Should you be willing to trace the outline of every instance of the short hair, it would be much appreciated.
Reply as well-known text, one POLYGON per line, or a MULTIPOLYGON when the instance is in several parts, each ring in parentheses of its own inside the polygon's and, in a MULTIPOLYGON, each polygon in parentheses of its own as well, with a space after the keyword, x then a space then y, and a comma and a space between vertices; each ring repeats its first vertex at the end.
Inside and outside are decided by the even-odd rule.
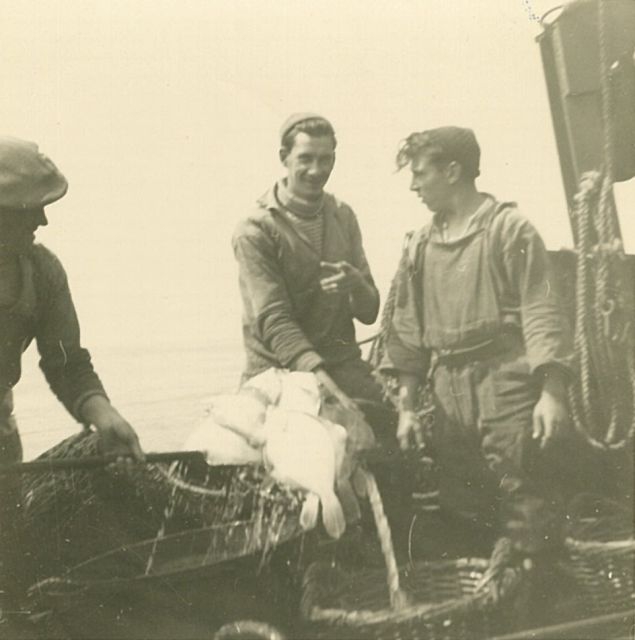
POLYGON ((439 166, 446 166, 451 162, 456 162, 462 166, 462 176, 468 179, 473 180, 480 175, 480 148, 473 131, 470 129, 458 127, 442 127, 434 129, 411 133, 402 143, 395 158, 398 170, 410 164, 421 155, 425 155, 434 163, 439 166))
POLYGON ((312 137, 331 136, 334 148, 338 145, 334 130, 329 121, 321 117, 311 117, 303 120, 296 123, 284 132, 281 139, 281 148, 289 152, 294 145, 296 136, 300 133, 305 133, 312 137))

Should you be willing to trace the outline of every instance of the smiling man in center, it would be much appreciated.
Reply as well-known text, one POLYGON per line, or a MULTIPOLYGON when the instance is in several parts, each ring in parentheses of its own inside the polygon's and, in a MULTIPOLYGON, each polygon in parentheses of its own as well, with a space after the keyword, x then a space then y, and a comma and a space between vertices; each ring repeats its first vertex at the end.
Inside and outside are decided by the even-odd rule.
POLYGON ((239 223, 233 238, 233 247, 239 266, 240 289, 243 303, 243 336, 246 353, 246 368, 242 377, 244 381, 271 367, 313 372, 327 391, 345 405, 351 407, 351 397, 381 402, 381 389, 372 376, 370 367, 362 359, 355 337, 354 318, 365 324, 374 323, 379 309, 379 296, 364 252, 357 218, 350 207, 323 190, 335 164, 336 139, 333 127, 325 118, 313 113, 298 113, 289 117, 281 127, 279 156, 287 174, 258 200, 255 211, 239 223))

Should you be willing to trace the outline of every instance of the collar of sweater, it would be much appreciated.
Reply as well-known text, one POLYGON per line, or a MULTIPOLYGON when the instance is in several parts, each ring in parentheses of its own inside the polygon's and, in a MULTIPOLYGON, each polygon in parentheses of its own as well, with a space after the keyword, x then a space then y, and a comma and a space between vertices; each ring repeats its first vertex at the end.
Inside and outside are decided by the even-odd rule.
POLYGON ((274 191, 276 199, 281 206, 300 218, 313 218, 319 215, 323 208, 325 200, 323 193, 318 200, 314 201, 304 199, 292 193, 288 188, 285 180, 283 179, 276 184, 274 191))

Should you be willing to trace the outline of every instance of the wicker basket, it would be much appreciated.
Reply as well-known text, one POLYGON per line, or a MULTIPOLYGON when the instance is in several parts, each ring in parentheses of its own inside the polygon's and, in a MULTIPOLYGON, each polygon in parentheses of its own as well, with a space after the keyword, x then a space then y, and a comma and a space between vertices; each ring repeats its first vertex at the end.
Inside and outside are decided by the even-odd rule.
POLYGON ((337 567, 316 563, 309 568, 305 576, 302 610, 305 619, 310 623, 305 637, 343 639, 380 638, 384 640, 479 640, 508 629, 510 614, 509 599, 515 588, 508 588, 506 597, 495 606, 489 595, 483 591, 476 592, 476 587, 488 566, 488 560, 463 558, 458 560, 420 563, 401 570, 401 583, 410 603, 399 611, 391 609, 384 570, 366 570, 347 574, 337 567))
POLYGON ((577 502, 572 511, 573 515, 568 530, 568 536, 565 540, 566 558, 563 564, 565 571, 575 579, 585 612, 591 615, 601 615, 614 612, 631 611, 635 606, 635 588, 634 583, 635 561, 635 542, 632 520, 632 511, 623 505, 605 499, 584 495, 577 502))
POLYGON ((569 538, 565 542, 568 555, 567 562, 568 572, 575 577, 585 609, 589 614, 600 615, 614 612, 629 611, 635 609, 635 596, 633 575, 635 564, 635 541, 632 537, 628 539, 605 542, 595 542, 581 541, 569 538))

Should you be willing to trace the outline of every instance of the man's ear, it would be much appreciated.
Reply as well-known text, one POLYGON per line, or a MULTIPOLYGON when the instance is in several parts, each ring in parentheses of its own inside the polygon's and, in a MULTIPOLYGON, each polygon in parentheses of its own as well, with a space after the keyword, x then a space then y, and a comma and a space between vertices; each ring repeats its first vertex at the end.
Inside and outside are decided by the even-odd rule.
POLYGON ((289 154, 289 150, 283 147, 282 146, 279 150, 279 157, 282 164, 286 166, 286 160, 289 154))
POLYGON ((446 168, 446 175, 449 183, 453 184, 457 183, 460 179, 462 175, 462 167, 459 163, 455 161, 451 161, 446 168))

